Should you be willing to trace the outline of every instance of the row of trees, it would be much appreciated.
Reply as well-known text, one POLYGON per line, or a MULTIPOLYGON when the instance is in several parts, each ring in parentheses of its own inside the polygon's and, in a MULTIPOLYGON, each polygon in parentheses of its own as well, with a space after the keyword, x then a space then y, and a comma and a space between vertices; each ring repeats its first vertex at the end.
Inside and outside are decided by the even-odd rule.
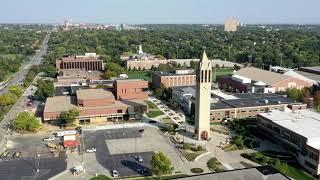
POLYGON ((290 88, 286 90, 286 92, 287 96, 297 101, 299 101, 303 102, 307 104, 310 104, 312 99, 313 102, 312 105, 314 106, 315 110, 320 111, 320 90, 315 89, 315 90, 308 88, 299 89, 295 88, 290 88))
POLYGON ((204 48, 207 51, 209 58, 229 59, 236 62, 253 64, 259 67, 270 64, 275 65, 282 65, 290 67, 313 65, 319 64, 320 45, 320 31, 302 31, 286 29, 278 31, 269 31, 259 28, 254 29, 246 28, 234 33, 226 33, 219 29, 195 28, 189 28, 187 29, 178 29, 174 30, 168 29, 159 29, 151 31, 115 31, 93 30, 78 30, 63 32, 57 32, 52 34, 50 42, 52 53, 48 57, 49 61, 53 62, 55 58, 60 57, 64 54, 82 54, 86 52, 95 52, 101 55, 106 62, 114 62, 118 63, 121 55, 135 53, 139 44, 142 44, 145 52, 151 53, 160 57, 173 58, 199 58, 204 48))
POLYGON ((35 50, 39 48, 44 37, 45 33, 39 33, 35 31, 24 30, 20 29, 14 29, 8 30, 0 29, 0 82, 6 80, 10 74, 14 73, 18 71, 22 63, 27 61, 30 55, 34 54, 35 50))

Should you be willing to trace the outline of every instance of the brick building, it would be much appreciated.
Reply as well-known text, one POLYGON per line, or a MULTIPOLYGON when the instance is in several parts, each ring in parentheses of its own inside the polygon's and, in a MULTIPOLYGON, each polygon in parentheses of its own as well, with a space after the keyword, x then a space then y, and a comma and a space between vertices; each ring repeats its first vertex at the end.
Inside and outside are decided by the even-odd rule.
POLYGON ((146 89, 148 89, 148 82, 143 80, 133 79, 129 79, 127 80, 116 80, 114 83, 114 91, 116 98, 120 100, 123 99, 129 100, 132 99, 136 99, 147 100, 148 98, 148 94, 146 93, 146 89))
POLYGON ((99 59, 100 57, 101 56, 94 54, 96 53, 87 53, 83 56, 66 56, 56 60, 56 68, 57 70, 64 69, 84 69, 88 71, 100 71, 104 69, 103 60, 99 59))
MULTIPOLYGON (((228 118, 233 118, 240 119, 247 118, 256 117, 258 113, 264 112, 268 112, 272 110, 279 110, 283 111, 288 108, 295 110, 302 109, 306 109, 307 104, 297 103, 295 101, 277 94, 265 93, 237 93, 231 94, 223 92, 218 89, 212 89, 210 103, 211 103, 210 118, 210 122, 219 122, 224 120, 228 118)), ((195 87, 173 87, 172 90, 172 98, 181 108, 185 112, 189 114, 194 114, 195 96, 195 87)))
POLYGON ((218 80, 220 85, 224 88, 230 89, 235 92, 242 92, 247 93, 245 92, 260 93, 267 93, 282 92, 289 88, 296 88, 300 89, 306 87, 311 87, 313 83, 294 77, 269 71, 264 70, 251 67, 247 67, 240 70, 236 72, 231 76, 227 76, 223 77, 218 80))
POLYGON ((140 80, 133 80, 126 86, 125 80, 122 82, 115 82, 116 86, 113 91, 116 93, 116 89, 122 92, 122 89, 125 93, 124 94, 118 93, 118 96, 113 94, 112 91, 101 89, 83 89, 77 90, 75 96, 59 96, 51 97, 47 98, 47 99, 43 114, 43 121, 53 123, 63 123, 64 121, 61 117, 61 113, 75 108, 80 111, 80 115, 78 119, 79 123, 98 122, 105 122, 109 120, 118 121, 116 120, 122 119, 135 118, 135 112, 146 112, 148 111, 146 102, 143 100, 146 100, 148 95, 144 90, 144 87, 147 87, 147 82, 140 80), (140 84, 138 87, 133 87, 132 85, 133 83, 140 84))
POLYGON ((165 87, 169 88, 170 87, 189 86, 195 86, 196 82, 196 75, 193 70, 176 70, 176 72, 174 73, 164 72, 156 71, 152 72, 152 87, 155 88, 159 88, 161 84, 162 83, 165 87))

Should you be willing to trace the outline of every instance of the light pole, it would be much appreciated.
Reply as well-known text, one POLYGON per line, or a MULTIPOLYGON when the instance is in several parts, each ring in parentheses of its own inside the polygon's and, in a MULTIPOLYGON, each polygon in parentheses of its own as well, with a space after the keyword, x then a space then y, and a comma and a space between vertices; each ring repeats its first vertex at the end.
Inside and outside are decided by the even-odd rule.
POLYGON ((40 154, 37 153, 38 160, 37 167, 35 175, 35 179, 37 179, 37 176, 40 170, 39 171, 40 159, 40 154))

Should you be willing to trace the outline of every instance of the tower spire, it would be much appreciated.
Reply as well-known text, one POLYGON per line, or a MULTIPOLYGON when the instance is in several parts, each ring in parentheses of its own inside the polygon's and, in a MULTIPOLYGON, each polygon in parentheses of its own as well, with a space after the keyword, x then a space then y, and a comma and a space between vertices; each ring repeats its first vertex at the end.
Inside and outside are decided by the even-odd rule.
POLYGON ((208 62, 209 61, 206 53, 204 49, 202 57, 200 61, 200 62, 204 63, 202 62, 208 62))
POLYGON ((139 46, 138 54, 143 54, 142 47, 141 43, 139 46))

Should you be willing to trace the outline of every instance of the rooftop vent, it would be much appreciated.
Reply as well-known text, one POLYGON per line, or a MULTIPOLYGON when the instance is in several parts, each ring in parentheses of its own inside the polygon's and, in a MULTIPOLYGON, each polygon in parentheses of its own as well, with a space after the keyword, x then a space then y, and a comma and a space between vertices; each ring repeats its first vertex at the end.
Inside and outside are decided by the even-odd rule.
POLYGON ((268 99, 264 99, 264 103, 267 104, 269 103, 268 99))

